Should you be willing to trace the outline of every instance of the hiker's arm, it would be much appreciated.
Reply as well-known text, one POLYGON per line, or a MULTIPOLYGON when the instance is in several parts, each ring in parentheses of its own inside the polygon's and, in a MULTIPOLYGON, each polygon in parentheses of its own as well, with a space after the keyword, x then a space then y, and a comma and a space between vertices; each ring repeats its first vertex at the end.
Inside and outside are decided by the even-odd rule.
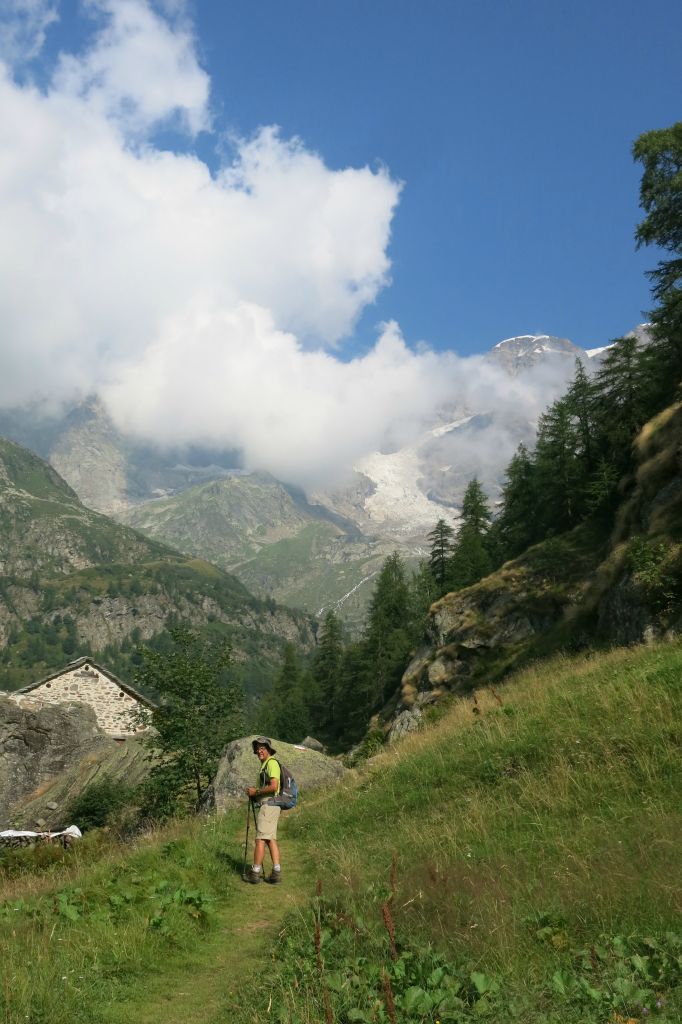
POLYGON ((276 793, 277 787, 277 777, 272 777, 267 786, 261 788, 251 787, 247 787, 247 793, 250 798, 265 796, 271 793, 276 793))

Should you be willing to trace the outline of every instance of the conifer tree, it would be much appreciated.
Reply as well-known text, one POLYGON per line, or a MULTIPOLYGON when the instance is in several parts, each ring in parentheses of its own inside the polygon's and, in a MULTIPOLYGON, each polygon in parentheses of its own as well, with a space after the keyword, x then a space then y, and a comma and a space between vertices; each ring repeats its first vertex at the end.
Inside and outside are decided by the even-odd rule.
POLYGON ((317 649, 315 653, 312 672, 317 691, 317 706, 313 714, 314 727, 329 733, 337 716, 336 699, 339 687, 343 647, 340 621, 332 608, 325 615, 317 649))
POLYGON ((400 555, 396 552, 387 558, 378 577, 369 610, 364 639, 365 656, 368 669, 366 696, 371 708, 390 694, 400 680, 411 641, 410 624, 410 600, 404 565, 400 555))
POLYGON ((645 398, 647 385, 646 366, 642 359, 637 340, 634 336, 615 340, 597 375, 595 386, 596 402, 602 448, 602 454, 609 453, 609 457, 621 472, 627 471, 632 461, 632 442, 648 417, 645 398))
POLYGON ((272 725, 268 727, 272 733, 285 742, 298 743, 308 734, 310 725, 309 718, 303 691, 303 680, 294 645, 288 641, 284 646, 282 666, 268 697, 268 709, 272 725))
POLYGON ((577 456, 577 432, 569 401, 566 397, 558 400, 540 417, 535 459, 537 488, 539 501, 538 506, 543 530, 563 531, 572 527, 578 521, 580 506, 579 496, 581 472, 577 456))
POLYGON ((646 215, 636 229, 637 246, 656 245, 673 258, 659 260, 656 268, 648 273, 653 283, 653 297, 658 304, 652 313, 654 342, 643 354, 643 362, 647 364, 650 404, 647 418, 672 401, 682 378, 682 121, 667 128, 646 132, 637 139, 633 147, 633 157, 642 164, 643 171, 640 188, 640 204, 646 215))
POLYGON ((490 527, 491 519, 491 514, 488 504, 487 498, 477 477, 473 477, 466 489, 463 499, 461 514, 461 523, 480 536, 484 536, 490 527))
POLYGON ((423 641, 428 612, 431 605, 442 595, 437 585, 428 562, 421 560, 417 569, 413 573, 408 586, 409 600, 409 612, 410 634, 415 645, 423 641))
POLYGON ((462 505, 460 529, 453 546, 453 550, 448 569, 448 581, 450 588, 454 590, 471 585, 481 579, 492 571, 493 563, 486 542, 491 523, 491 516, 486 497, 478 480, 475 476, 469 483, 465 492, 462 505))
POLYGON ((426 536, 430 543, 429 566, 439 591, 438 596, 442 596, 446 591, 447 587, 446 582, 448 574, 448 566, 452 553, 454 534, 454 529, 441 518, 437 522, 435 528, 426 536))
POLYGON ((335 700, 337 715, 331 730, 331 738, 345 746, 355 743, 364 735, 373 706, 374 690, 372 675, 372 668, 368 661, 366 646, 363 641, 349 644, 344 648, 335 700))
POLYGON ((500 538, 504 559, 515 558, 528 547, 540 539, 539 530, 538 498, 535 467, 534 460, 525 445, 521 442, 506 471, 506 476, 502 491, 503 501, 501 511, 494 525, 500 538))
POLYGON ((595 423, 595 390, 592 382, 586 372, 581 359, 575 359, 575 375, 566 395, 569 410, 576 422, 577 455, 583 466, 583 472, 586 479, 594 469, 595 461, 594 441, 595 423))

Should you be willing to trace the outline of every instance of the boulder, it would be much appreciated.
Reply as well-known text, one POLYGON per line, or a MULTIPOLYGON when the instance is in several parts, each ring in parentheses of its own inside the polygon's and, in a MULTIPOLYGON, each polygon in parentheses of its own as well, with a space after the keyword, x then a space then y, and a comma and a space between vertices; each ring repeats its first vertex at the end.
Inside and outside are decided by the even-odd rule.
POLYGON ((69 764, 79 760, 92 749, 101 733, 96 720, 94 710, 82 705, 50 705, 38 710, 25 709, 5 697, 0 697, 0 826, 8 820, 12 808, 36 789, 62 773, 69 764))
POLYGON ((28 709, 0 694, 0 830, 10 825, 49 828, 64 824, 64 814, 81 791, 92 782, 107 776, 133 786, 148 772, 144 748, 133 736, 121 744, 107 735, 97 725, 94 709, 81 703, 47 705, 39 709, 28 709))
MULTIPOLYGON (((214 810, 220 814, 244 801, 246 788, 256 783, 259 770, 259 763, 253 752, 252 743, 256 735, 235 740, 228 745, 222 755, 214 781, 206 792, 201 808, 206 811, 214 810)), ((296 780, 302 799, 308 793, 323 787, 332 788, 346 772, 340 761, 302 745, 293 745, 273 738, 272 742, 277 758, 289 768, 296 780)))
POLYGON ((307 736, 302 740, 300 745, 309 749, 314 750, 321 753, 325 753, 325 748, 323 744, 312 736, 307 736))

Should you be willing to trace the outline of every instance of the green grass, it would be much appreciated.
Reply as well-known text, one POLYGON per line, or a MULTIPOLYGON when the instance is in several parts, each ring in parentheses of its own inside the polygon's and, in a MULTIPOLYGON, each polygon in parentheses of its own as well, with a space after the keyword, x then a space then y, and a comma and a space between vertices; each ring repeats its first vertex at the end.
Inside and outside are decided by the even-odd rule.
POLYGON ((0 910, 0 957, 3 987, 0 991, 0 1018, 3 1022, 42 1021, 58 1024, 79 1021, 98 1022, 106 1019, 107 1008, 134 994, 171 956, 183 955, 212 932, 220 908, 228 903, 240 882, 234 868, 237 852, 230 838, 236 823, 230 818, 223 821, 186 822, 140 841, 132 850, 119 847, 103 833, 88 835, 75 850, 51 862, 46 850, 35 851, 47 861, 42 872, 23 854, 26 872, 16 876, 17 855, 1 858, 0 869, 6 876, 1 884, 3 900, 0 910))
POLYGON ((5 983, 5 1023, 36 1020, 88 1022, 150 1020, 245 1024, 265 1019, 295 1024, 319 1022, 522 1022, 526 1024, 616 1024, 654 1020, 671 1024, 682 1018, 681 860, 682 644, 673 642, 587 657, 558 659, 536 664, 493 692, 480 689, 476 701, 458 698, 429 728, 374 758, 333 792, 309 798, 285 822, 284 861, 295 869, 292 891, 282 885, 274 903, 264 889, 236 884, 238 818, 174 826, 175 833, 143 841, 130 852, 84 845, 69 869, 58 866, 5 880, 0 913, 0 955, 5 983), (183 993, 177 1006, 166 998, 169 992, 183 993))
MULTIPOLYGON (((406 989, 429 989, 424 977, 442 969, 450 987, 441 1007, 441 1020, 602 1022, 649 1016, 675 1022, 682 1013, 682 941, 679 936, 681 857, 682 647, 677 643, 649 649, 622 650, 589 659, 558 659, 535 666, 499 690, 501 706, 489 692, 478 691, 478 715, 471 700, 459 700, 437 725, 373 761, 361 782, 292 822, 293 833, 319 853, 323 899, 319 906, 324 972, 315 967, 313 909, 307 923, 292 922, 287 961, 276 1000, 291 1024, 325 1019, 322 981, 329 971, 328 995, 335 1020, 387 1020, 385 984, 375 966, 390 959, 382 909, 390 894, 391 858, 395 856, 395 892, 390 903, 399 955, 391 975, 399 1020, 433 1021, 436 1004, 406 989)), ((246 1003, 237 1021, 253 1020, 246 1003)))

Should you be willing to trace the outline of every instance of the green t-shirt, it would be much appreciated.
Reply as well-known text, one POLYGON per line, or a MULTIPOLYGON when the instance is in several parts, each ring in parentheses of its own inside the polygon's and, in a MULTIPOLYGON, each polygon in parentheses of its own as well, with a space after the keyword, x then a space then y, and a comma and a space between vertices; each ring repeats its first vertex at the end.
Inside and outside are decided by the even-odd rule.
POLYGON ((268 794, 258 798, 262 800, 270 799, 279 794, 281 786, 281 770, 279 762, 272 755, 263 764, 258 779, 258 788, 263 789, 274 777, 277 781, 277 787, 275 793, 268 794))

